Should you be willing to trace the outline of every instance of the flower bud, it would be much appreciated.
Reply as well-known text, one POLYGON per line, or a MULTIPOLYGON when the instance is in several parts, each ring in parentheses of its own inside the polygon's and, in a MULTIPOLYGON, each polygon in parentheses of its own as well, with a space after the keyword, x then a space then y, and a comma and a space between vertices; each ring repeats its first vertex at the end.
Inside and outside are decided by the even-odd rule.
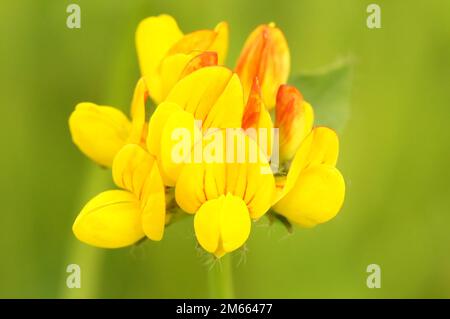
POLYGON ((130 122, 124 114, 115 108, 107 106, 101 106, 91 103, 79 103, 70 116, 69 121, 69 127, 73 141, 84 154, 97 163, 106 167, 110 167, 115 155, 128 140, 132 126, 130 122))
POLYGON ((295 87, 287 85, 283 85, 278 89, 276 108, 276 116, 275 127, 279 128, 279 136, 280 160, 285 161, 290 160, 295 154, 301 143, 310 132, 312 128, 314 119, 314 114, 311 105, 304 100, 302 95, 295 87))
POLYGON ((245 100, 247 99, 250 93, 254 78, 258 77, 261 85, 263 101, 269 110, 275 106, 277 90, 279 86, 287 81, 290 67, 290 54, 286 40, 281 30, 272 23, 268 25, 262 25, 256 28, 249 36, 242 50, 236 66, 236 72, 239 76, 243 84, 245 100))

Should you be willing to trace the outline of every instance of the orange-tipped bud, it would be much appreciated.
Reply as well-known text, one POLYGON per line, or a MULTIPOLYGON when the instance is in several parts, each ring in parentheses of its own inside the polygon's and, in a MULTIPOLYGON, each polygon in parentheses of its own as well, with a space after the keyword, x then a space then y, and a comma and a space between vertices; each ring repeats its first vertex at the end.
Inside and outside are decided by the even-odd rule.
POLYGON ((314 114, 311 105, 304 100, 302 95, 295 87, 287 85, 281 85, 278 91, 276 106, 276 116, 275 127, 279 128, 279 134, 280 160, 283 161, 290 160, 295 154, 301 143, 310 132, 312 128, 314 119, 314 114))
POLYGON ((256 28, 249 36, 242 50, 236 66, 236 72, 239 76, 242 82, 244 88, 245 98, 249 97, 254 78, 256 77, 260 80, 261 88, 262 98, 268 110, 275 106, 277 90, 279 86, 287 81, 290 67, 290 54, 287 42, 281 30, 272 23, 268 25, 262 25, 256 28))

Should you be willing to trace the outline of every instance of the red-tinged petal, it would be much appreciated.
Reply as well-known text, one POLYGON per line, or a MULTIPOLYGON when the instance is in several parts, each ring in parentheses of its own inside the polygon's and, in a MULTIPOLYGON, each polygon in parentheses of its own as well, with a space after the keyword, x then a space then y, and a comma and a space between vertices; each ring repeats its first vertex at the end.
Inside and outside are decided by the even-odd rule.
POLYGON ((258 79, 256 76, 253 82, 252 89, 249 96, 242 120, 242 127, 246 132, 249 135, 256 140, 263 153, 269 157, 272 153, 273 139, 274 137, 272 132, 273 124, 269 113, 266 108, 261 96, 261 90, 258 79))
POLYGON ((244 130, 251 127, 256 128, 258 123, 261 112, 265 107, 261 97, 261 90, 259 82, 257 77, 255 77, 253 82, 251 91, 247 101, 246 107, 244 111, 242 122, 242 127, 244 130))
POLYGON ((149 93, 148 89, 147 84, 144 78, 141 78, 136 85, 131 105, 131 109, 132 127, 130 135, 128 142, 131 143, 139 144, 145 147, 145 142, 147 126, 145 121, 146 117, 146 103, 149 97, 149 93))
POLYGON ((302 95, 295 87, 287 85, 283 85, 278 89, 276 108, 276 117, 275 126, 279 128, 280 144, 280 159, 283 161, 290 160, 295 154, 300 145, 305 138, 311 131, 313 125, 314 117, 312 107, 306 102, 304 100, 302 95))
POLYGON ((184 69, 180 77, 180 79, 184 77, 201 68, 209 66, 214 66, 218 65, 218 56, 216 52, 203 52, 191 59, 184 69))
POLYGON ((245 97, 249 96, 254 78, 258 77, 261 85, 263 101, 268 109, 275 107, 276 94, 279 86, 287 81, 290 67, 290 55, 286 40, 282 32, 272 24, 267 25, 262 25, 256 28, 250 35, 245 44, 237 63, 236 70, 242 82, 244 89, 245 97))

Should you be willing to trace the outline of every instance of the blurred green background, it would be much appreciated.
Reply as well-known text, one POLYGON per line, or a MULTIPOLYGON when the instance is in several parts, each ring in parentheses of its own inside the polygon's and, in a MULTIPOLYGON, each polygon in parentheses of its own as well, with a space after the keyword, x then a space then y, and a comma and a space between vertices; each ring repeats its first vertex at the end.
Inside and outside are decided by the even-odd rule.
POLYGON ((231 0, 209 1, 132 0, 14 1, 2 1, 0 16, 1 155, 0 268, 0 297, 49 298, 70 297, 135 298, 207 297, 208 259, 196 249, 192 221, 188 219, 169 227, 162 243, 149 242, 137 247, 118 250, 102 250, 89 247, 76 241, 71 231, 72 222, 86 200, 112 185, 109 172, 97 167, 83 156, 71 142, 67 120, 76 103, 82 101, 118 106, 127 112, 134 86, 139 74, 134 45, 134 31, 139 21, 148 16, 166 13, 173 15, 185 32, 212 27, 221 20, 230 22, 231 38, 228 65, 232 66, 248 33, 258 24, 273 21, 285 32, 292 54, 292 74, 317 68, 349 55, 354 59, 350 120, 340 138, 341 146, 339 166, 347 182, 347 197, 341 213, 332 221, 312 229, 297 229, 291 236, 279 225, 269 228, 264 221, 254 226, 243 262, 241 253, 232 254, 236 297, 405 298, 450 298, 450 172, 449 168, 450 68, 450 2, 442 0, 424 1, 374 1, 382 7, 382 29, 371 30, 366 27, 366 6, 373 1, 360 0, 254 1, 231 0), (82 289, 66 289, 66 266, 72 263, 81 265, 82 289), (366 266, 373 263, 381 265, 382 278, 380 290, 366 287, 366 266), (81 29, 68 30, 66 8, 71 2, 81 5, 81 29))

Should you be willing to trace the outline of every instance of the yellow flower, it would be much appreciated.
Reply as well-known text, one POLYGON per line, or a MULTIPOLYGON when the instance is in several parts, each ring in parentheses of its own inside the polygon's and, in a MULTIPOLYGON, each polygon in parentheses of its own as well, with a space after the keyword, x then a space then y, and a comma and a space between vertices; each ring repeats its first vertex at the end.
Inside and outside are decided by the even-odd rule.
MULTIPOLYGON (((248 153, 252 149, 258 152, 259 148, 255 140, 244 134, 241 128, 244 114, 243 91, 238 76, 225 67, 216 66, 197 70, 179 81, 173 88, 163 103, 159 105, 150 119, 148 132, 147 147, 150 153, 155 156, 161 168, 161 172, 166 185, 175 187, 175 194, 178 205, 188 213, 195 213, 194 226, 198 241, 203 248, 219 257, 242 246, 249 236, 251 219, 257 219, 267 212, 273 200, 275 182, 268 163, 265 156, 260 155, 255 162, 250 162, 248 153), (226 160, 228 149, 224 148, 220 155, 216 154, 214 164, 202 157, 196 162, 195 146, 199 144, 206 150, 212 143, 211 137, 219 133, 224 135, 222 141, 226 140, 227 129, 236 128, 237 139, 241 138, 245 143, 247 156, 243 164, 234 157, 232 161, 226 160), (180 141, 174 138, 174 132, 184 128, 190 138, 187 142, 189 149, 184 156, 190 159, 186 162, 173 162, 173 151, 180 141), (195 121, 201 121, 202 127, 195 126, 195 121)), ((255 124, 248 122, 249 126, 257 127, 272 124, 269 116, 264 107, 259 109, 255 124), (260 113, 268 117, 267 123, 260 119, 260 113)), ((248 109, 255 109, 253 101, 249 101, 248 109)), ((256 91, 254 99, 258 100, 256 91)))
MULTIPOLYGON (((191 162, 184 165, 178 178, 175 189, 175 197, 179 206, 188 213, 195 214, 194 221, 195 234, 200 245, 207 251, 218 257, 235 250, 243 245, 249 236, 251 225, 251 219, 256 220, 268 211, 273 199, 275 188, 275 182, 272 174, 264 174, 271 169, 264 156, 260 156, 260 160, 253 162, 249 160, 250 151, 257 148, 254 141, 238 129, 236 136, 245 142, 245 160, 240 163, 236 152, 231 161, 226 161, 227 151, 226 144, 223 144, 223 150, 217 162, 211 163, 205 162, 197 163, 191 162)), ((213 133, 217 138, 217 133, 225 139, 226 129, 213 133)))
POLYGON ((214 30, 202 30, 183 35, 174 19, 166 14, 142 20, 136 32, 136 43, 142 78, 138 81, 131 106, 131 120, 114 108, 87 103, 79 103, 69 120, 73 141, 86 155, 103 166, 112 166, 113 181, 120 189, 103 192, 87 203, 72 226, 78 240, 98 247, 115 248, 131 245, 146 236, 153 240, 162 240, 165 226, 171 219, 168 193, 174 190, 176 203, 188 214, 194 214, 194 228, 199 245, 218 258, 241 247, 249 237, 252 221, 264 215, 271 207, 292 222, 308 227, 325 222, 334 217, 342 206, 345 190, 344 178, 335 167, 338 155, 338 137, 331 129, 323 127, 313 128, 314 115, 312 107, 295 87, 285 85, 289 74, 290 59, 289 50, 283 33, 273 24, 259 26, 250 35, 245 44, 234 72, 222 65, 228 49, 228 25, 224 22, 219 23, 214 30), (279 148, 281 160, 289 166, 288 175, 275 177, 270 165, 277 150, 273 126, 279 130, 280 141, 279 148), (153 114, 148 118, 145 104, 149 96, 158 104, 153 114), (275 126, 268 111, 275 106, 275 126), (230 129, 233 133, 231 148, 228 140, 230 129), (261 129, 267 129, 268 136, 263 135, 261 129))
POLYGON ((338 156, 338 137, 334 131, 325 127, 315 127, 303 141, 300 146, 293 159, 287 176, 277 180, 277 193, 274 210, 296 224, 306 227, 311 227, 329 220, 333 218, 338 212, 343 204, 345 193, 345 182, 339 170, 335 167, 338 156))
POLYGON ((219 23, 214 30, 200 30, 184 35, 179 28, 175 20, 171 16, 165 15, 161 15, 156 17, 150 17, 142 21, 139 25, 136 32, 136 44, 139 62, 142 76, 148 79, 148 83, 150 95, 154 101, 158 104, 162 102, 175 84, 183 75, 188 64, 195 64, 200 60, 195 58, 204 52, 213 52, 217 55, 216 59, 210 58, 202 60, 202 66, 211 65, 223 64, 227 54, 228 46, 228 24, 224 22, 219 23))
POLYGON ((121 149, 115 158, 112 169, 114 182, 123 190, 110 190, 103 192, 96 196, 85 205, 76 219, 73 226, 73 231, 78 240, 93 246, 105 248, 118 248, 134 244, 145 236, 153 240, 161 240, 166 222, 166 207, 165 190, 155 159, 139 146, 134 144, 128 144, 121 149))
POLYGON ((133 99, 131 105, 131 121, 119 110, 109 106, 101 106, 91 103, 79 103, 69 118, 69 127, 73 141, 85 155, 102 166, 110 167, 117 152, 127 143, 132 143, 145 145, 146 130, 145 119, 145 105, 148 95, 147 88, 144 79, 140 79, 136 86, 133 99))

